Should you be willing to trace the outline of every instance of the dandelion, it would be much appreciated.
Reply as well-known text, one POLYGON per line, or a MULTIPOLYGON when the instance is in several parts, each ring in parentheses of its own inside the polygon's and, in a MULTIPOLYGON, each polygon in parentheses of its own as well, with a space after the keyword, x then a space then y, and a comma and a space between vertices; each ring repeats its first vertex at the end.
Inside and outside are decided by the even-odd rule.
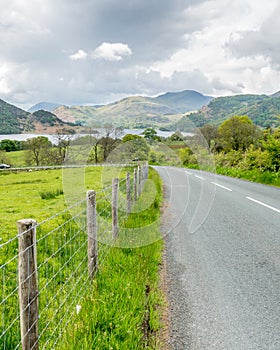
POLYGON ((76 307, 76 312, 78 315, 81 310, 81 305, 77 304, 76 307))

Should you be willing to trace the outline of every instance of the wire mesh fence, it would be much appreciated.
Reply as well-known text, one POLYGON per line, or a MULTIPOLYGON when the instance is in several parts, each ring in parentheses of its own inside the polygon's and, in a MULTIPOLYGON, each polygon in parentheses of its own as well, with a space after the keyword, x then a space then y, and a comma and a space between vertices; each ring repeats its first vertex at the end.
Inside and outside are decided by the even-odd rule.
MULTIPOLYGON (((39 224, 34 220, 21 220, 18 224, 18 234, 0 245, 0 263, 2 287, 2 298, 0 304, 0 349, 39 349, 54 349, 59 348, 67 330, 73 322, 85 295, 92 292, 93 286, 91 282, 98 270, 103 264, 110 249, 114 244, 118 230, 129 214, 135 186, 132 174, 126 174, 125 178, 118 180, 115 189, 108 182, 101 192, 90 191, 90 196, 94 196, 95 207, 89 206, 90 197, 76 203, 39 224), (89 228, 92 224, 97 233, 97 237, 91 236, 89 228), (117 207, 114 209, 114 202, 117 193, 117 207), (96 245, 92 251, 92 242, 96 245), (114 234, 114 224, 117 228, 114 234), (97 256, 91 256, 95 251, 97 256)), ((147 166, 141 168, 137 180, 137 192, 141 183, 147 176, 147 166)))

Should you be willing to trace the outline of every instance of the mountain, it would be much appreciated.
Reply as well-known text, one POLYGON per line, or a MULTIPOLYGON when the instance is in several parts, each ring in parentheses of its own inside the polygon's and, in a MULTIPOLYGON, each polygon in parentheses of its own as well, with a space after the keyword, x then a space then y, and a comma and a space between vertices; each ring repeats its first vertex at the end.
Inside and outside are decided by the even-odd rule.
POLYGON ((28 112, 33 113, 39 110, 44 110, 49 112, 53 112, 52 111, 60 106, 60 104, 49 102, 41 102, 34 105, 28 109, 28 112))
POLYGON ((261 127, 275 127, 280 126, 280 97, 276 94, 271 96, 265 95, 255 95, 246 94, 242 95, 238 95, 214 98, 208 105, 201 108, 198 112, 183 116, 181 120, 172 125, 172 129, 177 129, 183 131, 189 130, 189 121, 192 121, 195 125, 199 127, 205 124, 210 123, 216 125, 218 125, 231 116, 238 116, 247 115, 257 125, 261 127))
POLYGON ((32 131, 33 127, 31 119, 31 114, 21 109, 2 100, 0 100, 0 134, 18 134, 24 131, 32 131))
POLYGON ((280 97, 280 91, 279 91, 271 95, 269 96, 273 98, 276 97, 280 97))
POLYGON ((167 105, 172 108, 178 113, 184 113, 190 111, 194 111, 199 109, 203 106, 208 104, 213 98, 209 96, 205 96, 200 93, 193 90, 186 90, 179 92, 168 92, 157 97, 153 99, 156 103, 167 105))
POLYGON ((33 114, 25 111, 17 107, 2 100, 0 100, 0 134, 18 134, 26 132, 39 133, 37 132, 47 133, 51 133, 55 132, 59 128, 70 129, 70 125, 62 121, 55 115, 47 111, 42 110, 38 111, 33 114))
POLYGON ((195 91, 189 90, 178 92, 170 92, 154 97, 149 97, 137 96, 127 97, 116 102, 101 106, 72 106, 74 107, 60 106, 53 111, 58 117, 64 121, 76 122, 97 127, 105 124, 110 123, 116 126, 121 126, 129 128, 136 127, 140 128, 165 126, 181 118, 182 113, 199 109, 210 101, 213 97, 205 96, 195 91))

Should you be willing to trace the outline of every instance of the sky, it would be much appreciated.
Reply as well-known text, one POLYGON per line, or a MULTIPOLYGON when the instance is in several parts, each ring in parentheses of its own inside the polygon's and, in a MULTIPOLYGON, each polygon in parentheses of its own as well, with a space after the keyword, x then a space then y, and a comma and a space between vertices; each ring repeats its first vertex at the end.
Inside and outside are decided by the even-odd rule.
POLYGON ((261 94, 271 94, 280 90, 280 5, 278 0, 214 0, 210 1, 196 0, 0 0, 1 7, 0 18, 0 98, 25 109, 41 101, 48 101, 67 105, 98 104, 110 103, 126 96, 136 95, 153 96, 169 91, 195 90, 205 95, 218 96, 248 93, 261 94))

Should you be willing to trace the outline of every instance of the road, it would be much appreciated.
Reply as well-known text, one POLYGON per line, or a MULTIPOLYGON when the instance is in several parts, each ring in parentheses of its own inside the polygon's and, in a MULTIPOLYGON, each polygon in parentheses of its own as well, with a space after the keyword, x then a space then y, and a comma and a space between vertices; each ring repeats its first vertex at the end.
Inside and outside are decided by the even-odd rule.
POLYGON ((193 350, 280 350, 280 189, 223 176, 187 169, 167 167, 156 167, 165 184, 166 205, 163 215, 163 229, 166 245, 167 281, 167 296, 169 304, 169 349, 176 350, 186 349, 193 350))

